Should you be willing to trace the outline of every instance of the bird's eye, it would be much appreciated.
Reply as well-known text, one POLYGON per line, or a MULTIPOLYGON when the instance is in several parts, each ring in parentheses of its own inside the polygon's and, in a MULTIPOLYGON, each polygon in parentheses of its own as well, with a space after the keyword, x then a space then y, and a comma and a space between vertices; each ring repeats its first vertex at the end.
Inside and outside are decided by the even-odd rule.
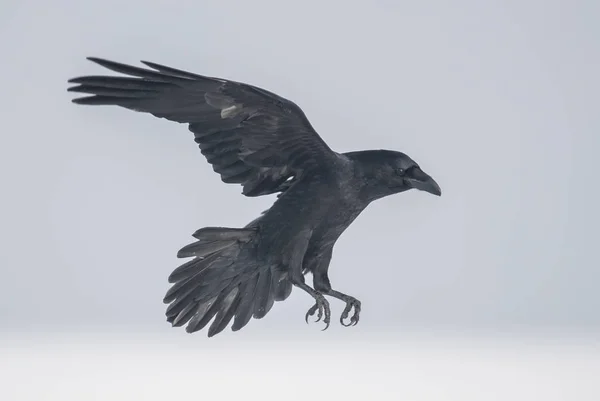
POLYGON ((398 167, 397 172, 399 175, 404 175, 405 171, 403 168, 399 168, 398 167))

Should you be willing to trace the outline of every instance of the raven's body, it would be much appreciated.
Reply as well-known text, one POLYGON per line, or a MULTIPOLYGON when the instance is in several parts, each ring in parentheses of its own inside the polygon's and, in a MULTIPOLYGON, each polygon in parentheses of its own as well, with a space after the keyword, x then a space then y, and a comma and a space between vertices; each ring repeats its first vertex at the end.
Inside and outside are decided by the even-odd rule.
POLYGON ((307 312, 307 317, 317 312, 329 326, 330 310, 324 294, 346 302, 341 321, 355 308, 350 324, 358 323, 361 302, 332 288, 327 275, 334 245, 340 236, 361 212, 374 200, 414 188, 441 195, 440 187, 411 159, 403 153, 384 150, 338 153, 330 149, 314 130, 299 107, 290 101, 262 89, 237 82, 203 76, 147 62, 155 71, 142 69, 99 59, 91 59, 107 68, 141 78, 94 76, 76 78, 70 81, 81 85, 69 89, 95 95, 73 100, 79 104, 116 105, 188 124, 202 152, 224 182, 242 184, 246 197, 280 193, 274 205, 244 228, 210 227, 198 230, 193 236, 199 240, 181 249, 178 257, 195 257, 168 276, 172 286, 165 296, 167 320, 177 327, 187 323, 187 331, 194 332, 203 328, 212 320, 208 336, 220 333, 233 318, 232 330, 238 330, 246 325, 251 317, 263 318, 276 301, 286 300, 294 286, 303 289, 315 299, 315 305, 307 312), (313 288, 305 282, 304 274, 313 273, 313 288))

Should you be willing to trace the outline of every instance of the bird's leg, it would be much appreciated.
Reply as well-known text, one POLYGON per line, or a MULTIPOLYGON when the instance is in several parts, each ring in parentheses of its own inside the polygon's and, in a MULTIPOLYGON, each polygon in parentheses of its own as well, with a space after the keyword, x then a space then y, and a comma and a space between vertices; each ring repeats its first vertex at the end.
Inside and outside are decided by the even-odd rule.
POLYGON ((291 276, 291 283, 305 291, 315 299, 315 304, 306 312, 305 319, 308 324, 308 318, 318 312, 316 322, 320 321, 323 317, 323 321, 326 325, 323 330, 325 330, 329 327, 330 323, 330 319, 331 315, 329 303, 321 293, 315 290, 305 283, 303 274, 299 277, 291 276))
POLYGON ((351 296, 344 294, 334 290, 330 289, 329 291, 323 292, 323 294, 342 300, 346 303, 344 310, 340 318, 340 322, 343 326, 348 327, 357 324, 359 320, 360 316, 361 306, 361 302, 355 298, 351 296), (353 307, 355 311, 350 319, 350 322, 346 324, 344 321, 349 315, 349 314, 353 307))
POLYGON ((305 319, 308 324, 308 317, 314 315, 318 310, 317 322, 323 318, 323 321, 326 325, 323 330, 325 330, 329 327, 331 314, 330 310, 329 303, 322 294, 317 291, 306 284, 303 272, 303 262, 304 258, 312 231, 307 230, 299 234, 298 238, 294 245, 290 260, 290 280, 295 286, 304 290, 315 299, 315 305, 310 308, 306 314, 305 319))
POLYGON ((352 325, 356 325, 359 321, 361 308, 361 302, 353 297, 332 289, 330 283, 327 273, 328 271, 321 270, 313 272, 314 286, 316 290, 325 295, 331 296, 345 302, 346 304, 345 308, 340 317, 340 322, 343 326, 348 327, 352 325), (349 315, 352 309, 354 307, 354 312, 347 325, 344 321, 349 315))

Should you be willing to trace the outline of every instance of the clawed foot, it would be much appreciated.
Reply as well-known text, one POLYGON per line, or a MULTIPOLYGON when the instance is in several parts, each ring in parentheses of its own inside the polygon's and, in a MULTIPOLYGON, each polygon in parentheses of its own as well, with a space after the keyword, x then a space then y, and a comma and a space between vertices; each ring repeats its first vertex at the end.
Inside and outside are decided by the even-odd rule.
POLYGON ((358 323, 361 309, 361 302, 354 298, 349 297, 346 301, 346 306, 340 318, 340 322, 343 326, 347 327, 355 325, 358 323), (350 312, 354 307, 354 313, 350 320, 349 324, 344 323, 344 319, 348 317, 350 312))
POLYGON ((318 322, 324 317, 323 321, 326 325, 323 331, 329 327, 331 314, 330 310, 329 303, 321 294, 316 294, 315 299, 316 303, 307 311, 305 318, 307 324, 309 316, 313 316, 318 311, 316 322, 318 322))

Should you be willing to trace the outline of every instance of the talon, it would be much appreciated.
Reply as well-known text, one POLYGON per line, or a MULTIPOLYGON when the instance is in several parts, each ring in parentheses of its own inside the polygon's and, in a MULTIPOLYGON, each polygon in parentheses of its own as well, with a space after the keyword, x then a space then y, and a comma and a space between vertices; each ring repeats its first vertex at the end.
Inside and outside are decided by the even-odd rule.
POLYGON ((345 327, 355 326, 358 322, 361 309, 361 303, 357 300, 352 300, 347 303, 345 308, 340 318, 341 324, 345 327), (347 324, 343 321, 348 317, 349 313, 354 306, 354 313, 350 320, 351 321, 347 324))
POLYGON ((319 322, 322 319, 323 315, 323 310, 322 306, 319 305, 318 309, 317 320, 316 318, 315 322, 319 322))
POLYGON ((310 308, 307 312, 305 316, 305 320, 307 324, 309 323, 308 320, 309 316, 313 316, 315 313, 318 307, 318 305, 316 304, 310 308))
POLYGON ((328 302, 326 299, 322 297, 316 298, 315 304, 307 312, 305 316, 305 321, 308 323, 309 316, 313 316, 318 311, 316 322, 320 322, 323 317, 323 321, 326 325, 325 330, 329 327, 330 323, 330 315, 331 315, 328 302))
POLYGON ((320 331, 324 331, 327 330, 330 325, 330 311, 328 305, 327 305, 324 307, 325 311, 325 317, 323 321, 325 324, 326 326, 320 331))
POLYGON ((345 308, 340 318, 340 322, 343 326, 348 327, 353 324, 351 320, 347 325, 344 321, 347 318, 352 307, 352 303, 348 303, 345 308))
POLYGON ((325 310, 325 317, 324 322, 326 325, 324 329, 321 331, 323 331, 327 330, 330 324, 330 311, 328 305, 325 310))

